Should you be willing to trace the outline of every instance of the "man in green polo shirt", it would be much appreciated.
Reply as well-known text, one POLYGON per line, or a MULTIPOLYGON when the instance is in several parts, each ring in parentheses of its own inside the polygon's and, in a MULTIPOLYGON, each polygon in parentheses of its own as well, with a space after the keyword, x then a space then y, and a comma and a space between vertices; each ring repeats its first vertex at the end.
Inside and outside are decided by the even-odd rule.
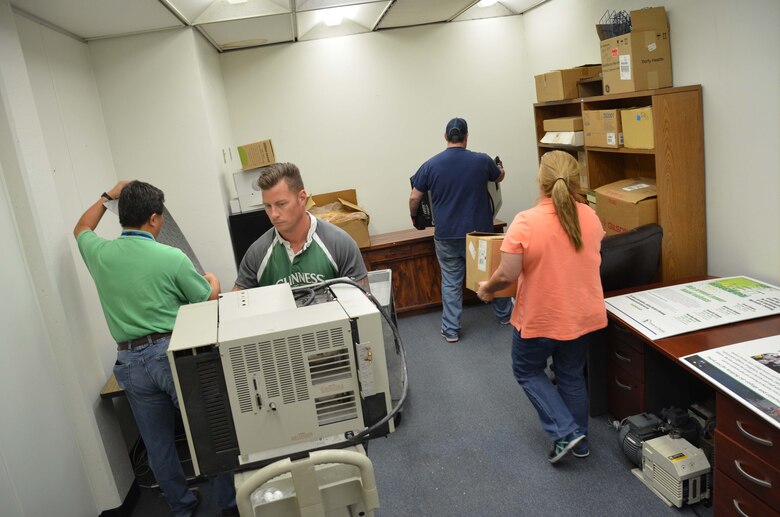
POLYGON ((306 211, 307 196, 298 167, 290 163, 277 163, 266 168, 258 180, 262 195, 265 210, 273 226, 250 246, 242 260, 233 290, 238 290, 281 283, 287 283, 293 286, 313 284, 334 278, 345 277, 366 284, 367 272, 357 244, 346 232, 329 222, 317 219, 306 211))
MULTIPOLYGON (((117 358, 114 368, 115 377, 125 393, 147 450, 150 466, 175 517, 193 516, 200 500, 189 488, 176 451, 174 429, 178 401, 166 352, 179 306, 216 299, 219 293, 219 282, 213 274, 200 275, 188 257, 181 250, 156 242, 163 223, 164 192, 147 183, 122 181, 87 209, 76 224, 74 231, 79 250, 94 281, 110 332, 117 345, 117 358), (119 219, 123 230, 119 239, 107 240, 93 233, 106 211, 104 201, 119 199, 119 219)), ((218 506, 228 512, 235 507, 235 494, 231 476, 219 476, 213 485, 218 506)))

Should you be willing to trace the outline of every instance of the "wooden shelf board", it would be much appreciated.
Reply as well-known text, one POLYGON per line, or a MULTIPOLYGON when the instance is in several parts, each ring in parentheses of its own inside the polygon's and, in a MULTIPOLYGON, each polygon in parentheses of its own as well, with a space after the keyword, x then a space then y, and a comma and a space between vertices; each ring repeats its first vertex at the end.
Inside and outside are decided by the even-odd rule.
POLYGON ((538 142, 538 147, 545 148, 565 150, 579 151, 583 151, 585 149, 584 146, 571 145, 559 144, 550 144, 538 142))
POLYGON ((640 154, 655 155, 655 149, 633 149, 621 147, 619 148, 588 147, 587 147, 585 149, 590 152, 618 153, 623 154, 640 154))

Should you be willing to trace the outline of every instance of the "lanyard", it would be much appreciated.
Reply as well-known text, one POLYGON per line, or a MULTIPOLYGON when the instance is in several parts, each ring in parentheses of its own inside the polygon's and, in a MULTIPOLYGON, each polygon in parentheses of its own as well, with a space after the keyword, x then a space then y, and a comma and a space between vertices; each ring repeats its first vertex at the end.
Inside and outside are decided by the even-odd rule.
POLYGON ((121 232, 121 236, 136 236, 145 238, 153 240, 156 240, 150 235, 145 233, 127 230, 121 232))

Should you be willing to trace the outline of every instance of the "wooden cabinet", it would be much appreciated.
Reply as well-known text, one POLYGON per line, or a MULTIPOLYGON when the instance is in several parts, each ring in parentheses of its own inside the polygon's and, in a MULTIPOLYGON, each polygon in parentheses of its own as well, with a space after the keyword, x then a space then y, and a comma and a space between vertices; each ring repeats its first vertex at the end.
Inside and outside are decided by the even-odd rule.
POLYGON ((607 374, 607 387, 608 405, 610 412, 616 419, 621 420, 625 417, 645 412, 645 369, 644 346, 641 340, 619 325, 610 324, 608 331, 609 340, 607 345, 608 363, 607 374))
MULTIPOLYGON (((439 308, 441 304, 441 274, 436 256, 433 237, 434 228, 427 228, 423 230, 410 229, 371 236, 371 247, 360 249, 366 266, 369 271, 384 269, 392 269, 392 285, 397 314, 401 314, 439 308)), ((494 231, 501 233, 506 225, 504 221, 494 220, 494 231)), ((464 301, 476 301, 476 296, 472 292, 464 288, 464 301)))
POLYGON ((594 189, 603 185, 626 178, 647 177, 656 179, 658 195, 658 221, 664 230, 661 261, 660 280, 671 281, 706 274, 707 266, 702 95, 701 85, 697 85, 534 104, 537 146, 539 157, 551 149, 563 149, 575 156, 586 168, 581 179, 583 189, 594 189), (645 150, 621 148, 579 147, 538 143, 544 135, 543 121, 552 118, 581 115, 583 111, 634 107, 653 106, 655 150, 645 150))
POLYGON ((775 509, 780 507, 780 431, 732 399, 718 392, 716 400, 717 427, 715 437, 715 482, 714 487, 716 515, 779 515, 775 509))

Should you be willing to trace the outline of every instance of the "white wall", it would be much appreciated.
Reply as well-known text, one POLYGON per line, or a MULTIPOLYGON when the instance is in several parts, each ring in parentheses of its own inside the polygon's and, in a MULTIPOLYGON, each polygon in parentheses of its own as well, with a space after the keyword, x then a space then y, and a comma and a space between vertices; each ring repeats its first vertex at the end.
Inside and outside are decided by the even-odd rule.
MULTIPOLYGON (((81 44, 12 14, 7 0, 0 0, 0 211, 4 284, 13 296, 4 297, 0 324, 10 333, 3 345, 14 348, 0 368, 0 389, 18 396, 2 398, 0 436, 0 512, 4 515, 88 515, 119 505, 132 475, 111 411, 96 396, 110 369, 114 355, 93 286, 77 254, 69 231, 85 207, 119 178, 142 178, 164 188, 171 210, 206 269, 216 272, 226 289, 236 277, 225 217, 226 199, 232 189, 231 173, 238 169, 235 145, 272 137, 279 159, 300 164, 310 193, 357 187, 360 202, 372 213, 372 233, 408 228, 408 178, 424 160, 444 147, 443 126, 452 115, 466 117, 471 127, 470 148, 502 156, 507 168, 502 219, 531 206, 536 197, 532 109, 534 73, 600 60, 593 24, 611 4, 602 0, 551 0, 523 16, 402 29, 217 55, 193 30, 171 31, 81 44), (49 487, 44 496, 29 488, 35 484, 49 487), (222 156, 232 146, 233 162, 222 156)), ((670 16, 675 84, 703 84, 710 274, 747 274, 780 284, 780 174, 778 62, 780 6, 772 0, 753 0, 749 9, 726 0, 664 1, 670 16)), ((108 237, 119 231, 116 221, 106 220, 98 230, 108 237)), ((639 1, 626 0, 617 8, 641 8, 639 1)))
MULTIPOLYGON (((777 201, 780 191, 780 99, 777 90, 780 83, 780 60, 776 57, 780 44, 780 4, 774 0, 755 0, 745 4, 724 0, 668 0, 653 3, 666 6, 670 24, 674 85, 702 84, 703 95, 708 243, 708 273, 719 276, 746 274, 780 285, 780 205, 777 201)), ((588 62, 600 62, 598 43, 593 25, 607 9, 638 9, 648 5, 640 0, 625 0, 618 3, 602 0, 552 0, 529 12, 525 17, 529 50, 529 75, 588 62)))
POLYGON ((84 303, 83 276, 78 272, 70 230, 78 217, 68 214, 78 203, 78 184, 68 181, 73 170, 109 167, 111 162, 93 148, 100 147, 102 120, 94 100, 94 83, 85 72, 89 67, 84 44, 77 48, 70 40, 13 15, 7 1, 0 2, 0 165, 2 175, 0 214, 3 245, 3 284, 9 296, 3 298, 0 324, 6 334, 0 388, 5 394, 2 403, 3 424, 0 436, 2 515, 91 515, 120 504, 133 478, 126 452, 110 406, 99 401, 99 390, 106 378, 104 362, 95 347, 102 337, 84 303))
POLYGON ((89 46, 117 176, 126 179, 139 179, 150 182, 165 192, 167 205, 205 270, 215 273, 226 290, 232 287, 236 272, 228 230, 224 198, 224 178, 216 164, 223 159, 218 147, 230 138, 220 107, 219 69, 204 56, 209 51, 197 45, 198 32, 191 30, 171 30, 160 32, 91 42, 89 46))
POLYGON ((503 185, 503 206, 500 216, 508 219, 531 204, 538 191, 526 178, 534 178, 536 164, 532 117, 523 38, 523 17, 511 17, 410 28, 226 53, 220 56, 234 135, 237 145, 272 138, 278 161, 291 161, 300 167, 308 192, 313 194, 355 187, 359 203, 371 213, 370 233, 381 233, 410 227, 408 211, 409 177, 430 157, 445 148, 444 131, 447 121, 454 116, 464 117, 470 125, 469 148, 501 157, 508 173, 503 185))

